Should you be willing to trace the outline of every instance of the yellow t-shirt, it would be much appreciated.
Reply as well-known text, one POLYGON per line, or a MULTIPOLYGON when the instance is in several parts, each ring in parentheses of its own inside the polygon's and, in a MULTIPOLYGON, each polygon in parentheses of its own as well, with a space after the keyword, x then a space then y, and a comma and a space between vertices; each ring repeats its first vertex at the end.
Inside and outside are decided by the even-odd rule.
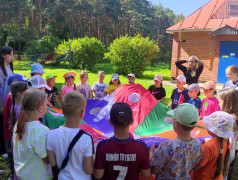
POLYGON ((117 89, 120 85, 118 84, 115 86, 114 87, 112 83, 111 85, 107 86, 106 91, 109 95, 112 94, 113 91, 117 89))

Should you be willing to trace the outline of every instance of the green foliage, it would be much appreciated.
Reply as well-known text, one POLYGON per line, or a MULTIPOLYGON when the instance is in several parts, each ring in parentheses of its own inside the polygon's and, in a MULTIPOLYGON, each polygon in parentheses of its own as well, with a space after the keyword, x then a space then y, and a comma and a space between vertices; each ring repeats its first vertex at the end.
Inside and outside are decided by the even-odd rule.
POLYGON ((171 64, 172 52, 170 51, 166 53, 159 53, 158 59, 153 59, 155 60, 151 61, 151 65, 152 65, 162 62, 167 63, 170 67, 171 64))
POLYGON ((100 61, 103 57, 105 50, 105 48, 101 41, 100 41, 95 38, 84 37, 86 38, 81 38, 65 41, 54 50, 60 54, 63 54, 68 53, 69 49, 69 43, 71 43, 71 58, 72 68, 76 68, 83 69, 92 70, 95 64, 100 61))
POLYGON ((114 65, 114 69, 117 73, 126 75, 127 74, 132 72, 133 73, 137 76, 141 76, 145 69, 150 63, 153 59, 156 59, 159 51, 159 47, 156 45, 154 41, 149 40, 149 37, 145 38, 141 37, 142 36, 138 34, 138 35, 134 37, 130 37, 126 36, 120 38, 113 41, 109 48, 109 52, 105 53, 105 57, 111 59, 111 60, 114 65))
POLYGON ((45 36, 40 39, 36 41, 31 42, 24 51, 24 54, 29 55, 39 54, 43 54, 53 52, 55 47, 61 43, 61 41, 58 37, 50 36, 45 36))

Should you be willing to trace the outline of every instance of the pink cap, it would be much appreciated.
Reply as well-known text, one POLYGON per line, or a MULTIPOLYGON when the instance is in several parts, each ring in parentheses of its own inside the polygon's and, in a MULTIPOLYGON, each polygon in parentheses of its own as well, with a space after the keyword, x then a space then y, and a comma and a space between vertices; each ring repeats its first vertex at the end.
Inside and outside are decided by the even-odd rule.
POLYGON ((157 74, 154 78, 154 80, 156 80, 160 82, 164 79, 163 78, 162 76, 158 74, 158 76, 157 74))
POLYGON ((215 89, 216 88, 216 84, 212 81, 209 81, 205 82, 202 88, 205 89, 215 89))

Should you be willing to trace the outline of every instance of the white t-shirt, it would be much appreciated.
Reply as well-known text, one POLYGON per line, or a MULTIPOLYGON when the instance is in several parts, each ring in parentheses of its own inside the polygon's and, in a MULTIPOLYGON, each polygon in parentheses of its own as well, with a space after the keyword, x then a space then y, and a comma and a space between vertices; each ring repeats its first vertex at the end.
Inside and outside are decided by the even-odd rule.
MULTIPOLYGON (((91 175, 86 174, 84 171, 83 162, 83 158, 85 157, 89 157, 93 155, 93 144, 92 140, 90 136, 84 133, 76 143, 72 149, 69 155, 69 160, 65 168, 61 170, 58 176, 58 180, 73 180, 78 179, 83 180, 87 180, 91 179, 91 175)), ((69 128, 61 126, 58 128, 50 131, 48 136, 47 145, 47 149, 54 152, 55 155, 58 168, 60 168, 65 157, 66 157, 69 145, 80 129, 78 128, 69 128)))
POLYGON ((95 82, 93 85, 92 90, 93 90, 97 91, 95 93, 96 98, 95 96, 96 99, 101 99, 105 97, 106 87, 107 89, 107 85, 108 84, 104 83, 95 82))
POLYGON ((14 164, 14 168, 16 172, 16 174, 19 180, 33 180, 31 179, 44 180, 51 179, 51 168, 49 164, 48 165, 43 162, 42 158, 48 157, 47 156, 46 143, 47 137, 49 130, 46 126, 42 125, 39 121, 35 121, 31 122, 26 122, 25 125, 25 132, 21 141, 16 141, 17 136, 16 132, 17 122, 14 128, 13 139, 13 144, 14 164))
POLYGON ((87 83, 84 85, 80 83, 78 83, 76 87, 77 91, 81 93, 88 99, 90 98, 89 95, 90 90, 91 92, 91 88, 89 84, 87 83))

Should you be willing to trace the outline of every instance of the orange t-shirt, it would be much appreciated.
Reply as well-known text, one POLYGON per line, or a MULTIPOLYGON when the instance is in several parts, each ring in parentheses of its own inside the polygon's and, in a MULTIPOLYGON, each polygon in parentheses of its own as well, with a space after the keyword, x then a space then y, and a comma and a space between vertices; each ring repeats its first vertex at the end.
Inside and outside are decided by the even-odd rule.
MULTIPOLYGON (((199 170, 195 171, 194 172, 192 180, 213 180, 213 177, 215 172, 217 168, 217 159, 219 155, 220 151, 220 144, 218 140, 213 138, 207 142, 202 145, 202 159, 199 163, 199 164, 201 167, 199 170)), ((224 140, 223 141, 223 163, 224 161, 227 149, 227 139, 226 139, 224 140)), ((216 180, 223 180, 223 174, 221 173, 222 174, 215 179, 216 180)))

